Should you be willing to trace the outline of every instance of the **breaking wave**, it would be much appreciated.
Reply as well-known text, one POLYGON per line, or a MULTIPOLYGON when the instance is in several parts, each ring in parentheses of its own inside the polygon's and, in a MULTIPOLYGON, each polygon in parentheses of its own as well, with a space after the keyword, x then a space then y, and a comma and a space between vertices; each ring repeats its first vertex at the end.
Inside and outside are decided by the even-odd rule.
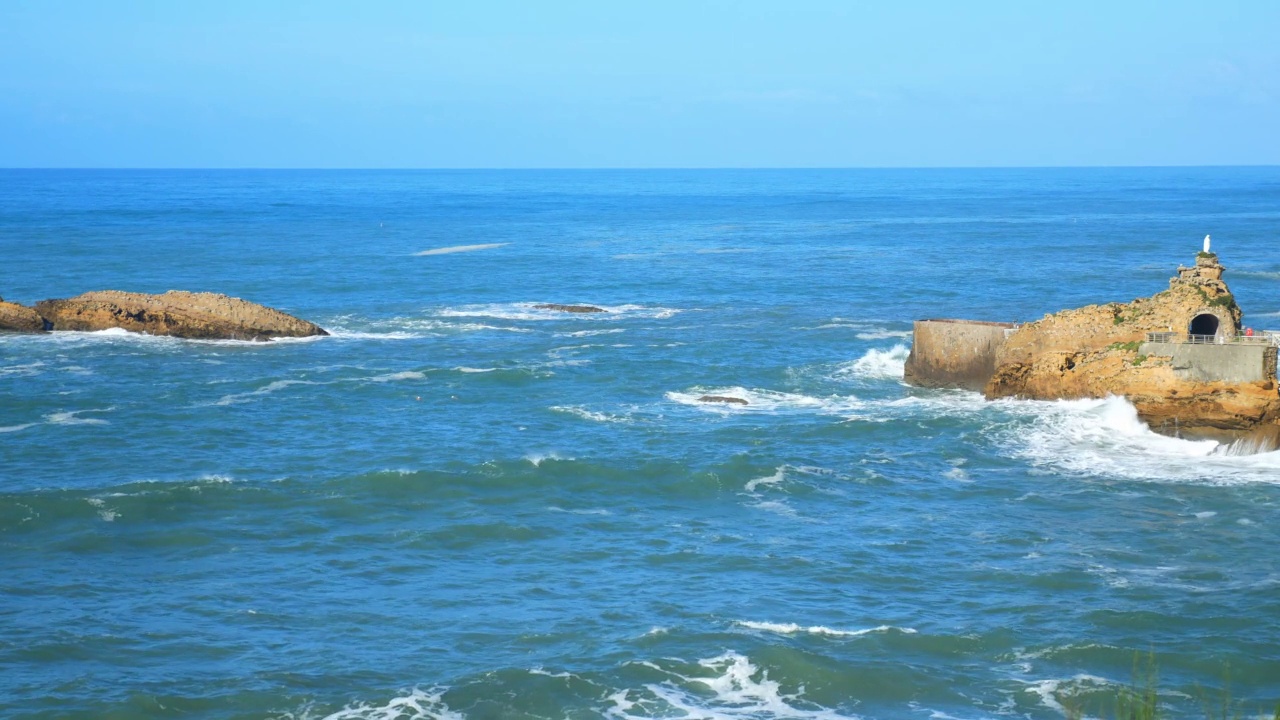
POLYGON ((856 360, 842 365, 834 373, 835 377, 842 379, 852 378, 869 379, 902 379, 906 361, 911 350, 904 344, 898 344, 888 350, 872 349, 856 360))

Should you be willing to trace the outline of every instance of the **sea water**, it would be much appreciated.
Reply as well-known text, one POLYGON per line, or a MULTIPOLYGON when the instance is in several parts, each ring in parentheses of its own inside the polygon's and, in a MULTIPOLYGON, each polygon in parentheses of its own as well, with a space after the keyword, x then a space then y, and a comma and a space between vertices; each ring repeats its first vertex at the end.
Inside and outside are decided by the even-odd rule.
POLYGON ((1280 691, 1280 454, 1227 456, 1218 445, 1151 434, 1124 399, 986 402, 976 393, 909 388, 900 381, 913 319, 934 316, 1022 322, 1078 305, 1153 295, 1210 233, 1250 327, 1280 329, 1280 168, 1045 170, 285 172, 0 171, 0 296, 23 303, 99 289, 217 291, 279 308, 328 328, 331 337, 263 343, 189 341, 112 331, 0 337, 0 717, 231 718, 1054 718, 1071 702, 1093 714, 1154 655, 1167 712, 1192 716, 1225 685, 1250 713, 1275 709, 1280 691), (566 315, 538 303, 591 303, 607 312, 566 315), (701 404, 702 394, 734 396, 750 404, 701 404))

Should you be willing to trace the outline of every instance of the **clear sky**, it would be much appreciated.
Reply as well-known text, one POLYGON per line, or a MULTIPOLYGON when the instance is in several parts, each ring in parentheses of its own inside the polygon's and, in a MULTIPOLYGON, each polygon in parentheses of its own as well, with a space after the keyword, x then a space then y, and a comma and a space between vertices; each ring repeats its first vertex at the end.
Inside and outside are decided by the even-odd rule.
POLYGON ((906 0, 637 1, 587 0, 361 2, 0 0, 0 167, 817 167, 1280 164, 1280 0, 931 2, 906 0))

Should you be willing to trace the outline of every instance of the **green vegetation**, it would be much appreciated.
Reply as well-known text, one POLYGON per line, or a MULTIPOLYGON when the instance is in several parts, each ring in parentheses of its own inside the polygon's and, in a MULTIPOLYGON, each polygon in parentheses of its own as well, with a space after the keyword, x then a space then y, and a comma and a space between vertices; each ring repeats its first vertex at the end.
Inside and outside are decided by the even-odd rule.
POLYGON ((1216 259, 1217 257, 1216 253, 1202 251, 1197 254, 1197 258, 1216 259))
POLYGON ((1208 303, 1210 307, 1230 307, 1236 304, 1233 295, 1228 293, 1213 299, 1208 303))
MULTIPOLYGON (((1135 655, 1131 683, 1116 690, 1114 696, 1102 700, 1100 707, 1089 708, 1074 695, 1069 693, 1059 693, 1056 697, 1062 707, 1066 720, 1083 720, 1087 717, 1113 717, 1117 720, 1157 720, 1170 716, 1160 704, 1157 665, 1153 654, 1149 653, 1144 657, 1140 654, 1135 655), (1102 711, 1092 716, 1094 710, 1102 711)), ((1206 720, 1244 720, 1251 717, 1260 720, 1280 720, 1280 705, 1270 713, 1260 711, 1253 715, 1247 714, 1241 702, 1231 698, 1229 666, 1224 673, 1223 687, 1216 698, 1211 698, 1207 692, 1201 690, 1198 695, 1206 720)))
POLYGON ((1140 354, 1135 357, 1132 363, 1133 366, 1140 366, 1147 360, 1148 356, 1144 354, 1140 354))
POLYGON ((1108 350, 1121 350, 1135 352, 1141 347, 1141 341, 1122 342, 1113 343, 1107 347, 1108 350))

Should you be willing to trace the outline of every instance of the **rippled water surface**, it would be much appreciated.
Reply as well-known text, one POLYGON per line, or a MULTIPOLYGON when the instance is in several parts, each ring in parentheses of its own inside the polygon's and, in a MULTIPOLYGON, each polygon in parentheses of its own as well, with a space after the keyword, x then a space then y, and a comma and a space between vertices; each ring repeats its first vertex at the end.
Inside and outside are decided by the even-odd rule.
POLYGON ((1031 320, 1059 308, 1154 294, 1211 232, 1250 326, 1280 328, 1280 168, 1130 170, 614 172, 0 172, 0 296, 25 303, 97 289, 218 291, 275 306, 330 328, 332 337, 271 343, 195 342, 114 332, 0 337, 0 716, 264 718, 1054 718, 1068 695, 1089 706, 1131 679, 1135 653, 1155 653, 1168 710, 1193 715, 1230 668, 1231 691, 1252 713, 1280 703, 1280 454, 1221 456, 1216 446, 1150 434, 1123 399, 1053 403, 983 400, 975 393, 916 390, 900 383, 913 317, 1031 320), (541 302, 598 304, 608 312, 575 316, 533 307, 541 302), (703 393, 743 398, 749 405, 699 404, 703 393))

